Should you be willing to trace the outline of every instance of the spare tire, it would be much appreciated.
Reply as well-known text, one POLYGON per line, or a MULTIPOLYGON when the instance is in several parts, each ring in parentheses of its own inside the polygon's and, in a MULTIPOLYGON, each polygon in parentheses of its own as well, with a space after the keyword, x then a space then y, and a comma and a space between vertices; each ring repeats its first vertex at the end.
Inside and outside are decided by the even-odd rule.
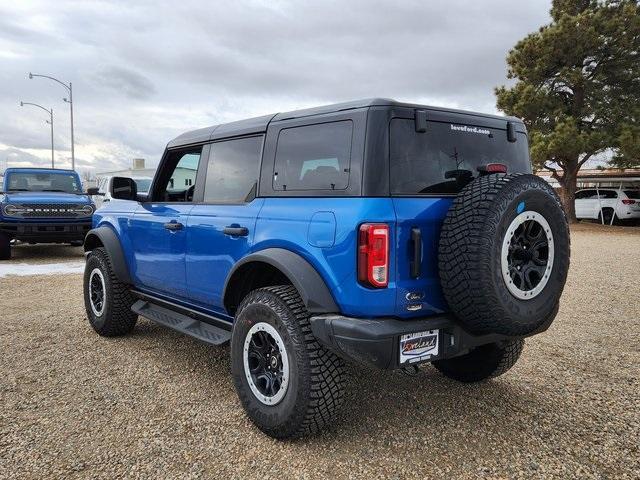
POLYGON ((476 178, 461 191, 454 200, 444 220, 439 243, 439 270, 443 292, 450 308, 467 331, 476 335, 493 333, 511 336, 524 336, 547 328, 555 317, 568 272, 570 252, 570 240, 567 219, 558 197, 549 184, 541 178, 528 174, 493 174, 476 178))

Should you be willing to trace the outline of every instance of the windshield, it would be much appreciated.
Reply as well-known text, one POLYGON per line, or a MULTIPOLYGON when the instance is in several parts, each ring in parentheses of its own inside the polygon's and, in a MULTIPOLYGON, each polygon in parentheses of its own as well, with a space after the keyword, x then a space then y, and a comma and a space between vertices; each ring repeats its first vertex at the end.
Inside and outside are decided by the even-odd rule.
POLYGON ((436 194, 456 194, 469 183, 472 178, 478 175, 477 166, 493 163, 506 164, 509 173, 531 173, 526 135, 518 132, 516 142, 508 142, 506 130, 439 122, 428 122, 425 133, 416 132, 414 119, 396 119, 390 121, 390 173, 391 193, 397 195, 436 194))
POLYGON ((137 191, 141 193, 147 193, 149 190, 151 183, 151 179, 146 179, 134 178, 137 187, 137 191))
POLYGON ((77 176, 72 173, 51 173, 29 172, 11 172, 6 180, 6 192, 18 192, 22 191, 33 192, 62 192, 78 194, 82 192, 80 182, 77 176))

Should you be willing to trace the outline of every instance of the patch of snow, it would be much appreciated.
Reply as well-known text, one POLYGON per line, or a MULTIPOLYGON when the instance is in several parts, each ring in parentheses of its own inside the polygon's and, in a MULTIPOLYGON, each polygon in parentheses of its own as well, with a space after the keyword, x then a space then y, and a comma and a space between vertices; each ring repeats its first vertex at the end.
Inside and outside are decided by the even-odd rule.
POLYGON ((46 275, 65 274, 78 274, 83 273, 85 264, 84 260, 83 262, 54 263, 46 264, 9 263, 0 263, 0 278, 13 275, 20 276, 46 275))

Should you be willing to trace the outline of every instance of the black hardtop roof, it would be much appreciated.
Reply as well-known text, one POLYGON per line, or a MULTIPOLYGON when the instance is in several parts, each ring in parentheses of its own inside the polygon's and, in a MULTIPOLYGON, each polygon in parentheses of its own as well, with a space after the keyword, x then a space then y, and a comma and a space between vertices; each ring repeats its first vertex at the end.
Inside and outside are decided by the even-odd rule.
POLYGON ((168 148, 204 142, 228 137, 246 135, 254 133, 261 133, 265 131, 270 122, 320 115, 355 109, 377 107, 416 108, 447 113, 461 114, 500 120, 516 122, 522 124, 521 120, 515 117, 497 115, 454 109, 399 102, 391 99, 379 98, 364 99, 346 102, 262 116, 199 129, 183 133, 169 142, 168 148))

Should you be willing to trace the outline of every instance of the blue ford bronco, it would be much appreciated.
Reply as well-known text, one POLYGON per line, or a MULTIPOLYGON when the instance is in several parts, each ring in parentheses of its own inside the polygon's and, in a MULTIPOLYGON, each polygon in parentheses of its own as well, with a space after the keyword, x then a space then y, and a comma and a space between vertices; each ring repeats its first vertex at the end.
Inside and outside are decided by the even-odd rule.
POLYGON ((77 173, 72 170, 29 168, 8 168, 5 173, 3 192, 0 192, 0 260, 10 259, 11 253, 11 241, 16 240, 32 243, 65 243, 81 246, 86 234, 91 228, 91 218, 95 208, 93 203, 87 193, 83 192, 81 182, 77 173))
POLYGON ((520 119, 372 99, 265 116, 188 132, 168 143, 149 192, 139 195, 131 178, 113 178, 111 197, 129 201, 111 202, 97 211, 85 242, 84 296, 89 323, 100 336, 116 336, 131 332, 139 315, 214 345, 230 342, 231 372, 241 402, 251 420, 264 432, 276 438, 290 438, 316 432, 333 422, 346 386, 345 361, 387 369, 414 369, 428 361, 445 376, 464 382, 475 382, 501 375, 516 363, 526 338, 547 329, 556 315, 569 264, 569 234, 566 218, 556 194, 547 182, 531 174, 527 133, 520 119))

